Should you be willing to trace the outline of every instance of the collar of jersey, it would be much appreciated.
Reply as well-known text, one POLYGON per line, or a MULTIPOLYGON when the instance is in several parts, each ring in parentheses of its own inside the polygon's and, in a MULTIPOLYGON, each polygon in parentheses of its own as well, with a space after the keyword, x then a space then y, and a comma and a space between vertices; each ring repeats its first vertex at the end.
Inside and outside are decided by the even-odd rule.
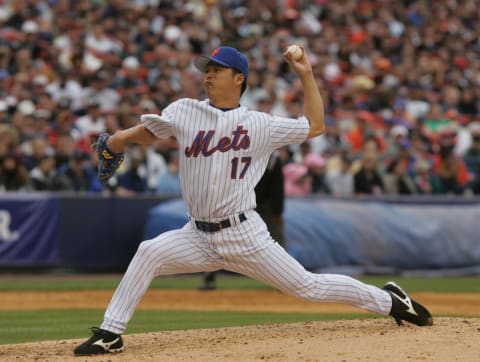
POLYGON ((224 112, 226 112, 237 108, 241 106, 239 104, 238 106, 231 108, 221 108, 214 105, 210 102, 209 101, 209 105, 224 112))

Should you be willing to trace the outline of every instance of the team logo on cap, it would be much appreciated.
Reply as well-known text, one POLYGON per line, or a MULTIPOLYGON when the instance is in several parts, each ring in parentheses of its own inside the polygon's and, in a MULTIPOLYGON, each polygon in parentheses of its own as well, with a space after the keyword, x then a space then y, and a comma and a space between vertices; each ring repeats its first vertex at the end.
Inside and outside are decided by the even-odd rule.
POLYGON ((217 55, 219 53, 220 49, 218 48, 216 49, 214 49, 211 54, 212 57, 217 55))

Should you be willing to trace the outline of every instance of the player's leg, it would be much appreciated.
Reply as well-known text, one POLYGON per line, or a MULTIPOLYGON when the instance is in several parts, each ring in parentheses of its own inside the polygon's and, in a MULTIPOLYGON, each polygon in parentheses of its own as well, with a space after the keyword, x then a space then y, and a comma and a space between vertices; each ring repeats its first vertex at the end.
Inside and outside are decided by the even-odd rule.
POLYGON ((316 274, 308 271, 283 249, 279 244, 272 244, 255 253, 255 260, 253 264, 244 261, 235 266, 232 270, 264 282, 287 294, 313 301, 322 301, 346 303, 379 314, 388 315, 392 305, 391 298, 388 293, 374 286, 369 285, 348 276, 336 274, 316 274))
POLYGON ((208 244, 197 231, 188 224, 182 229, 166 232, 153 239, 142 242, 130 263, 107 308, 101 328, 92 330, 94 334, 91 338, 76 348, 74 352, 77 355, 86 355, 110 352, 117 352, 123 350, 123 344, 120 336, 124 331, 138 304, 154 278, 161 275, 167 275, 183 273, 190 273, 213 270, 219 267, 215 252, 211 250, 208 244))
POLYGON ((184 273, 192 273, 215 269, 218 265, 215 260, 215 254, 197 231, 188 224, 183 229, 166 232, 153 239, 142 242, 139 247, 119 285, 116 290, 106 311, 102 327, 116 333, 123 333, 137 305, 154 278, 161 275, 168 275, 184 273))
POLYGON ((246 275, 264 282, 288 294, 314 301, 343 302, 376 313, 386 315, 391 314, 398 322, 403 319, 419 325, 431 325, 432 321, 430 313, 421 305, 413 300, 402 290, 397 286, 388 284, 382 289, 375 286, 369 285, 348 276, 335 274, 316 274, 308 271, 271 238, 267 231, 265 224, 259 220, 259 216, 248 214, 248 221, 241 224, 230 233, 225 233, 223 244, 228 245, 237 245, 233 248, 225 248, 220 254, 226 253, 230 255, 221 255, 230 262, 225 268, 232 271, 246 275))
POLYGON ((387 315, 391 309, 392 299, 387 292, 374 286, 368 285, 348 276, 327 274, 315 274, 308 271, 271 238, 264 223, 256 213, 249 213, 247 221, 239 225, 231 231, 226 230, 222 235, 225 239, 218 245, 226 245, 225 249, 219 251, 230 263, 224 268, 238 273, 243 274, 264 282, 278 289, 287 294, 314 301, 326 301, 347 303, 377 313, 387 315), (233 246, 228 248, 229 243, 233 246))

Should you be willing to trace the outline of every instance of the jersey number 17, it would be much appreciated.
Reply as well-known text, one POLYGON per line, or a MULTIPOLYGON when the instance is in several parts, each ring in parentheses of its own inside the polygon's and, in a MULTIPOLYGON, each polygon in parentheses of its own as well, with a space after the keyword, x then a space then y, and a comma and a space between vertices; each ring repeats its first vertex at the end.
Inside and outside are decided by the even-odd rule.
POLYGON ((231 161, 232 168, 231 171, 231 178, 234 179, 243 179, 244 176, 251 163, 251 157, 249 156, 247 157, 234 157, 231 161), (240 171, 239 175, 238 171, 240 171))

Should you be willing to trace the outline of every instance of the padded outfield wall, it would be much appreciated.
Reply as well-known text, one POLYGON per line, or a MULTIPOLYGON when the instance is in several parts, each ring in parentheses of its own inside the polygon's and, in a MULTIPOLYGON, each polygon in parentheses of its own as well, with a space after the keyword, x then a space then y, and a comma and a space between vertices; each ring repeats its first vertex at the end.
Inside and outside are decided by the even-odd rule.
MULTIPOLYGON (((480 274, 480 198, 433 197, 422 197, 361 197, 346 199, 338 199, 325 197, 287 198, 284 216, 287 251, 308 269, 313 271, 352 274, 457 275, 480 274)), ((183 225, 187 220, 185 206, 182 200, 172 200, 157 206, 150 211, 145 230, 145 238, 149 238, 159 233, 183 225)))
MULTIPOLYGON (((368 198, 335 199, 326 197, 287 198, 284 216, 286 237, 288 241, 287 251, 309 270, 353 274, 390 274, 455 275, 480 274, 480 198, 464 198, 448 196, 429 198, 368 198)), ((183 226, 187 219, 186 209, 182 200, 146 196, 131 198, 92 195, 88 196, 43 193, 27 194, 5 193, 0 196, 0 267, 49 267, 88 271, 123 271, 142 240, 150 238, 162 232, 183 226)))

